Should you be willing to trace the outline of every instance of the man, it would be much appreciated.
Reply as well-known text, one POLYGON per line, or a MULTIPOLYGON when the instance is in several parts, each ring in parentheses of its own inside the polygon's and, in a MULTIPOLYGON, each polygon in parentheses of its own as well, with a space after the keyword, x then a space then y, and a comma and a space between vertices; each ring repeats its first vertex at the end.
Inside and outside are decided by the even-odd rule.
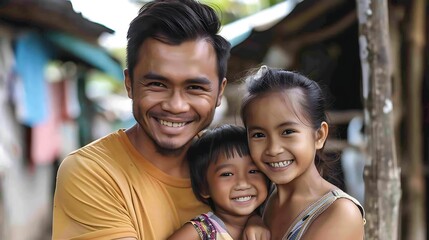
POLYGON ((220 23, 218 17, 210 7, 192 0, 161 0, 148 3, 141 9, 137 17, 131 22, 128 33, 127 58, 127 68, 124 72, 126 89, 129 97, 133 100, 133 114, 138 124, 126 130, 120 130, 98 140, 70 154, 62 163, 58 172, 57 185, 54 201, 53 239, 165 239, 188 220, 201 213, 209 211, 208 207, 196 200, 192 192, 185 153, 195 135, 211 123, 216 107, 220 105, 222 94, 227 82, 225 76, 230 44, 218 34, 220 23))

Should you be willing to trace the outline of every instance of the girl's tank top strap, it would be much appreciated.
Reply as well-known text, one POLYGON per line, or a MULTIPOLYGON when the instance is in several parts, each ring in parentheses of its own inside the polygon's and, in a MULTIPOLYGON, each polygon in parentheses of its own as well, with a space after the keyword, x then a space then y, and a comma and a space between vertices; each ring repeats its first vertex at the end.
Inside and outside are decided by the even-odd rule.
POLYGON ((305 209, 297 218, 289 229, 283 237, 282 240, 297 240, 301 238, 304 234, 313 221, 321 214, 335 201, 340 198, 345 198, 350 200, 356 204, 360 210, 362 214, 363 218, 363 224, 366 223, 364 210, 360 203, 355 199, 341 190, 340 189, 336 189, 329 192, 323 196, 318 200, 305 209))
POLYGON ((332 191, 333 195, 335 195, 336 199, 341 198, 345 198, 350 200, 358 207, 361 212, 363 219, 363 224, 366 224, 365 211, 363 207, 358 200, 351 196, 339 189, 336 189, 332 191))

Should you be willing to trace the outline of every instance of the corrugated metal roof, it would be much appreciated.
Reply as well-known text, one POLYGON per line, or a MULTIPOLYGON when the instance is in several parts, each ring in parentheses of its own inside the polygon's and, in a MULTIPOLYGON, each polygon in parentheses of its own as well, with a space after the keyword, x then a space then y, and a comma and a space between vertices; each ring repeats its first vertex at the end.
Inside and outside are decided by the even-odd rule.
POLYGON ((226 25, 222 27, 220 34, 224 37, 231 43, 233 47, 237 45, 249 37, 252 31, 263 31, 268 29, 280 21, 289 14, 290 14, 297 4, 303 0, 287 0, 284 2, 278 4, 247 17, 238 20, 226 25))

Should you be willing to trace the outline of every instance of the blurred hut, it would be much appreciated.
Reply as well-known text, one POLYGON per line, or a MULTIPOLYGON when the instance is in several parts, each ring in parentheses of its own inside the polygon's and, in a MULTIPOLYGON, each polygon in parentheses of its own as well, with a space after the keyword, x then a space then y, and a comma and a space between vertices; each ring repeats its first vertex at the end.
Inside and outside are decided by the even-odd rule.
POLYGON ((0 0, 0 124, 3 129, 0 135, 0 239, 42 239, 44 232, 50 232, 52 201, 55 175, 59 161, 67 153, 93 139, 91 132, 91 121, 96 110, 85 91, 86 85, 85 77, 92 69, 96 69, 115 81, 122 81, 122 65, 98 44, 98 39, 102 33, 112 34, 113 30, 88 20, 74 11, 69 1, 47 0, 0 0))

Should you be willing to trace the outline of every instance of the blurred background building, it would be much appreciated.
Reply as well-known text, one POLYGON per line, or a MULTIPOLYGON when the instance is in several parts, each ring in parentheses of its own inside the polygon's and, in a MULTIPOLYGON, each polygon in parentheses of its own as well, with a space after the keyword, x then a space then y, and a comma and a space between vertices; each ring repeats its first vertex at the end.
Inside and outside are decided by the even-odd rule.
POLYGON ((13 0, 0 2, 0 124, 3 128, 0 139, 0 239, 37 239, 50 231, 52 200, 55 175, 60 160, 67 153, 92 140, 94 135, 93 122, 98 113, 103 114, 103 104, 95 105, 100 91, 115 91, 115 87, 122 81, 122 64, 103 48, 99 46, 98 39, 102 33, 113 34, 113 30, 100 24, 90 21, 74 11, 69 1, 42 0, 38 1, 13 0), (91 91, 92 86, 88 76, 96 74, 102 77, 104 86, 91 91))

